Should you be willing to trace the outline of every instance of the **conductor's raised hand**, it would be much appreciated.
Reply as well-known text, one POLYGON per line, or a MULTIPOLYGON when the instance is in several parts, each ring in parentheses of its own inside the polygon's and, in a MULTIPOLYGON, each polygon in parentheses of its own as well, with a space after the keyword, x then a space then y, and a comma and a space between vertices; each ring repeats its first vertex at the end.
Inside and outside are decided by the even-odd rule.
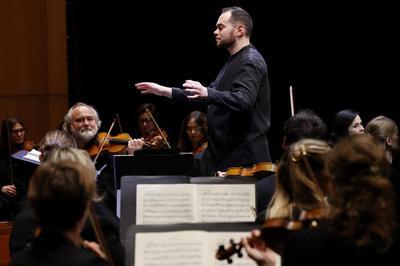
POLYGON ((186 80, 184 84, 182 85, 185 89, 185 91, 189 93, 188 98, 192 98, 207 97, 208 95, 208 91, 207 87, 201 86, 203 85, 199 82, 190 80, 186 80))
POLYGON ((152 94, 160 96, 164 96, 170 98, 172 97, 172 88, 160 85, 156 83, 150 82, 141 82, 135 84, 136 88, 141 91, 142 94, 152 94))

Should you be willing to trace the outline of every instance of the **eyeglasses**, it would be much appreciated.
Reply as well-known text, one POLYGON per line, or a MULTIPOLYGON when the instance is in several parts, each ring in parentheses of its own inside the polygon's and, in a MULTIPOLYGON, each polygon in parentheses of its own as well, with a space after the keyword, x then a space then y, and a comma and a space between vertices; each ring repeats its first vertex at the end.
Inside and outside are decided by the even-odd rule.
POLYGON ((194 126, 196 127, 186 128, 186 131, 188 134, 192 132, 193 131, 197 133, 201 133, 202 129, 202 127, 200 126, 194 126))
POLYGON ((153 121, 149 118, 145 118, 147 119, 139 119, 139 123, 142 124, 147 123, 147 124, 153 121))
POLYGON ((21 129, 15 129, 11 130, 11 134, 25 133, 25 129, 23 128, 19 128, 21 129))

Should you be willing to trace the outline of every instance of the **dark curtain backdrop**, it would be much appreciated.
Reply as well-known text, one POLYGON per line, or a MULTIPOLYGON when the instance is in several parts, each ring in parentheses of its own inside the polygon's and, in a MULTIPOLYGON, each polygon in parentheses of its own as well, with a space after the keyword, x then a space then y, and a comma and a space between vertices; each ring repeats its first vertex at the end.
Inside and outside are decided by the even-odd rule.
POLYGON ((325 121, 329 127, 334 114, 341 109, 351 108, 359 111, 365 123, 374 116, 384 114, 399 122, 398 100, 394 96, 398 87, 399 60, 398 21, 393 4, 387 5, 378 2, 353 4, 335 1, 319 1, 311 4, 283 1, 228 1, 180 1, 176 3, 169 1, 143 1, 139 4, 132 0, 119 5, 113 2, 85 1, 69 0, 67 4, 68 16, 69 91, 71 104, 77 101, 84 101, 98 107, 105 131, 115 114, 119 114, 123 130, 138 136, 134 113, 135 107, 142 102, 154 102, 161 113, 159 122, 168 132, 175 144, 183 115, 194 109, 160 97, 140 95, 132 84, 142 81, 152 81, 171 86, 179 86, 187 79, 197 80, 206 85, 214 79, 227 58, 228 53, 215 47, 213 32, 222 6, 239 5, 249 11, 254 21, 253 43, 264 56, 268 64, 271 83, 272 117, 269 139, 273 159, 278 160, 281 154, 282 130, 284 122, 290 115, 289 86, 294 88, 295 110, 309 108, 315 110, 325 121))

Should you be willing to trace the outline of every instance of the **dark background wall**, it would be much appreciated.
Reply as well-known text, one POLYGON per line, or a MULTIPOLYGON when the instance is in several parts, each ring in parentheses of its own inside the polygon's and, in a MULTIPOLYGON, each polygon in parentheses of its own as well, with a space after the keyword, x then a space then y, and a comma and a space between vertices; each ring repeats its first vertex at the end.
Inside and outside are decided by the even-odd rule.
POLYGON ((174 103, 167 99, 153 96, 143 96, 136 91, 133 84, 142 81, 152 81, 171 86, 180 86, 185 79, 199 80, 205 86, 214 79, 227 58, 227 53, 215 47, 213 32, 222 6, 239 5, 249 11, 254 21, 253 43, 264 56, 268 64, 271 83, 272 111, 272 122, 269 138, 273 159, 278 160, 281 153, 282 129, 284 121, 290 116, 289 85, 294 86, 295 110, 306 108, 314 109, 330 126, 333 115, 341 109, 350 108, 360 111, 362 119, 366 122, 376 115, 384 114, 399 122, 398 99, 393 96, 398 88, 399 58, 397 49, 399 45, 397 21, 394 7, 383 4, 353 4, 331 1, 318 4, 291 3, 284 1, 266 1, 261 5, 259 1, 196 1, 163 2, 145 1, 139 5, 132 1, 126 6, 112 6, 86 1, 69 1, 68 9, 70 104, 80 100, 95 105, 99 110, 106 130, 115 114, 119 112, 124 130, 136 135, 134 111, 137 104, 150 101, 156 103, 161 114, 160 122, 175 142, 182 117, 192 108, 174 103), (128 84, 124 83, 127 75, 128 84))

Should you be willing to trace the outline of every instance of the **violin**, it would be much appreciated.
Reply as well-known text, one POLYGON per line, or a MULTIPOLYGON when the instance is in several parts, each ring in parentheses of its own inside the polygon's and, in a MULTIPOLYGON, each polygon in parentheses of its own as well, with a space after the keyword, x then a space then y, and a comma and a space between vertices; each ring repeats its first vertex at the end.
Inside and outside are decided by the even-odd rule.
POLYGON ((171 146, 167 140, 167 135, 165 131, 161 129, 148 108, 146 108, 146 112, 154 123, 155 127, 156 126, 155 130, 149 131, 151 132, 144 137, 145 140, 153 145, 153 148, 162 148, 166 145, 170 150, 171 146))
POLYGON ((128 143, 132 138, 130 137, 128 133, 122 133, 115 136, 108 136, 108 138, 106 138, 107 134, 107 132, 99 132, 96 137, 96 140, 94 144, 90 147, 87 150, 90 156, 95 156, 100 150, 105 151, 107 151, 111 153, 120 153, 125 148, 128 143), (101 150, 101 146, 104 141, 103 147, 101 150))
MULTIPOLYGON (((107 133, 105 132, 99 132, 97 135, 95 143, 90 147, 87 150, 90 156, 95 156, 99 151, 102 143, 104 142, 103 149, 101 150, 105 150, 110 153, 115 154, 122 152, 132 138, 131 137, 128 133, 121 133, 114 136, 110 136, 106 138, 107 133)), ((145 140, 144 145, 144 146, 148 147, 152 147, 153 144, 146 141, 145 140)))
POLYGON ((87 150, 90 156, 94 156, 98 153, 101 148, 102 143, 104 142, 104 144, 102 150, 107 151, 114 154, 119 153, 123 150, 131 139, 132 139, 128 133, 121 133, 115 136, 108 136, 106 139, 107 133, 105 132, 99 132, 96 137, 96 140, 94 144, 90 147, 87 150))
POLYGON ((208 146, 208 142, 206 140, 203 144, 197 147, 193 150, 193 154, 204 152, 205 150, 208 146))
POLYGON ((250 167, 229 167, 226 173, 226 176, 247 176, 245 177, 254 176, 258 176, 267 172, 271 172, 274 173, 277 171, 277 167, 274 163, 268 162, 259 162, 261 163, 257 163, 250 167))
POLYGON ((25 140, 23 144, 23 146, 24 150, 28 151, 32 151, 32 149, 39 149, 39 144, 34 143, 34 141, 32 140, 25 140))
MULTIPOLYGON (((266 245, 280 255, 284 253, 286 239, 288 238, 290 234, 303 228, 317 227, 321 218, 322 218, 326 210, 320 209, 316 209, 310 211, 302 210, 298 218, 294 220, 287 218, 272 218, 266 220, 261 229, 261 236, 252 238, 250 239, 250 243, 254 243, 257 241, 263 241, 268 244, 266 245)), ((241 242, 235 243, 232 238, 230 241, 230 245, 227 249, 223 245, 219 246, 215 255, 217 260, 226 260, 230 265, 233 261, 231 257, 235 254, 238 254, 238 258, 243 256, 242 251, 243 245, 241 242)))
POLYGON ((145 136, 144 137, 145 143, 151 144, 147 147, 155 149, 167 148, 167 145, 164 139, 168 138, 168 136, 165 130, 164 129, 160 129, 163 135, 161 135, 156 128, 152 130, 145 136))

